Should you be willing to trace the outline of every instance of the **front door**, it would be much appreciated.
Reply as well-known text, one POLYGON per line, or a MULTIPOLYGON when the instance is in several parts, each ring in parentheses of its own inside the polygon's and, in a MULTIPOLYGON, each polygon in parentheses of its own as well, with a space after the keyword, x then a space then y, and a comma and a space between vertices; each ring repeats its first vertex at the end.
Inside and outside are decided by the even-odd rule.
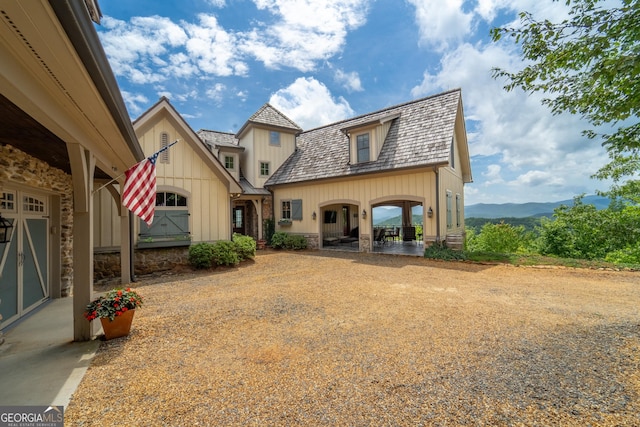
POLYGON ((237 206, 233 208, 233 233, 237 233, 240 234, 245 235, 245 206, 237 206))
POLYGON ((8 218, 14 226, 9 243, 0 244, 0 314, 2 314, 2 326, 6 326, 30 311, 48 299, 49 295, 48 235, 49 223, 47 197, 9 190, 0 193, 0 207, 3 217, 8 218))

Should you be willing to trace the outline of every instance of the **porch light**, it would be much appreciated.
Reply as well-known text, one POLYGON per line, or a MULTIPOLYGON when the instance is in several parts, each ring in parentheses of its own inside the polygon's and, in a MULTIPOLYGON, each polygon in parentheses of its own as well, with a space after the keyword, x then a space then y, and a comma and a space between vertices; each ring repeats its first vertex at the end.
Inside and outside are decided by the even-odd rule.
POLYGON ((6 218, 2 218, 1 213, 0 215, 0 243, 8 243, 10 240, 12 234, 13 224, 9 222, 6 218))
POLYGON ((427 212, 428 217, 431 218, 433 217, 433 211, 431 207, 430 206, 427 212))
POLYGON ((366 210, 363 209, 362 214, 362 218, 365 219, 366 219, 367 214, 366 210))
POLYGON ((315 220, 316 220, 316 218, 317 216, 315 211, 313 211, 312 215, 312 219, 315 220))

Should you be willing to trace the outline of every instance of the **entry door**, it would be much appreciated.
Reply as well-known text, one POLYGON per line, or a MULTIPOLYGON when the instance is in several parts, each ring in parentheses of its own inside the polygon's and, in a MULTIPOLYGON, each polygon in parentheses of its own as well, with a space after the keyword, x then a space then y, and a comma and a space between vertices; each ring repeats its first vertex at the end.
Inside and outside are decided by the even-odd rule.
POLYGON ((237 206, 233 208, 233 233, 237 233, 240 234, 245 235, 245 213, 244 206, 237 206))
POLYGON ((30 311, 48 299, 49 295, 48 264, 48 251, 49 243, 48 238, 49 220, 47 216, 48 202, 47 197, 37 196, 15 192, 15 203, 5 203, 7 192, 3 192, 4 199, 0 199, 3 216, 9 219, 14 225, 10 242, 0 245, 0 312, 2 316, 2 327, 6 326, 30 311))

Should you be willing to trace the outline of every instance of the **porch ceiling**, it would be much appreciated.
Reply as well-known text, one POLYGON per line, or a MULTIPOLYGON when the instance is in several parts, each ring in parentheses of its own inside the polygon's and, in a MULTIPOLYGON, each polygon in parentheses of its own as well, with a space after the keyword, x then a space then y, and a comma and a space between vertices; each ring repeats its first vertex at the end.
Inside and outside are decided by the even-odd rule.
MULTIPOLYGON (((0 144, 12 146, 71 175, 71 167, 65 142, 6 98, 0 94, 0 144)), ((96 166, 94 179, 110 179, 108 175, 96 166)))

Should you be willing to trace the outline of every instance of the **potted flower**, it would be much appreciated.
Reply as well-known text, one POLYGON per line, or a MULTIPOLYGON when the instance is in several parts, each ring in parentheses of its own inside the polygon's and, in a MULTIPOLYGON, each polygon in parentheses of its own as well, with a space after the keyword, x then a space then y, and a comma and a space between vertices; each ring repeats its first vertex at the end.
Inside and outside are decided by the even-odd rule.
POLYGON ((84 314, 88 321, 98 318, 101 321, 106 340, 128 335, 136 308, 141 306, 143 302, 142 296, 130 288, 124 289, 114 289, 95 299, 87 306, 84 314))

